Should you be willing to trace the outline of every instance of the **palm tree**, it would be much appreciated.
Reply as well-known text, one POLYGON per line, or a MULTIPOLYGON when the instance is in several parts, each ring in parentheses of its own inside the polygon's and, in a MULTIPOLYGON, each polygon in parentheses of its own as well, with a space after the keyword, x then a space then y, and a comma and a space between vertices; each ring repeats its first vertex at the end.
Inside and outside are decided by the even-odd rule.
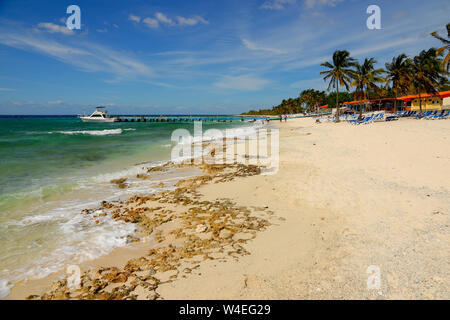
POLYGON ((313 99, 312 101, 317 114, 318 112, 319 114, 319 106, 325 104, 326 96, 325 92, 323 91, 315 90, 313 94, 313 99))
MULTIPOLYGON (((362 98, 365 105, 367 100, 367 94, 370 89, 375 89, 373 90, 379 91, 380 89, 377 84, 378 83, 384 82, 384 79, 379 76, 386 71, 382 69, 375 69, 374 65, 378 62, 373 58, 366 58, 362 65, 356 63, 356 70, 353 75, 353 79, 351 85, 356 87, 356 91, 362 98)), ((361 105, 359 117, 360 121, 362 118, 362 105, 361 105)))
POLYGON ((386 82, 386 87, 390 83, 392 83, 392 89, 394 93, 395 97, 394 108, 394 113, 398 112, 397 111, 397 99, 399 94, 403 94, 407 93, 409 85, 411 82, 411 68, 412 60, 408 58, 406 54, 401 54, 398 56, 393 58, 391 63, 386 63, 385 65, 387 72, 385 80, 386 82))
POLYGON ((432 94, 437 92, 438 89, 443 78, 441 75, 442 71, 441 66, 441 60, 437 58, 436 53, 437 50, 434 47, 426 51, 424 49, 418 56, 414 57, 412 66, 413 76, 411 83, 412 88, 415 90, 419 97, 420 112, 422 115, 422 106, 421 93, 423 92, 432 94))
POLYGON ((308 110, 308 111, 317 110, 320 104, 324 102, 326 98, 325 92, 313 89, 310 89, 302 91, 299 97, 301 104, 305 104, 308 110))
POLYGON ((313 93, 314 89, 307 89, 309 90, 304 90, 300 93, 299 98, 302 105, 304 105, 307 110, 310 109, 312 103, 311 102, 313 98, 313 93))
MULTIPOLYGON (((438 34, 437 31, 436 31, 432 33, 432 36, 440 40, 445 44, 444 47, 438 49, 436 53, 438 55, 439 55, 445 51, 447 51, 447 54, 442 63, 442 68, 448 72, 449 71, 450 63, 450 40, 449 40, 445 39, 438 34)), ((447 31, 447 37, 450 39, 450 23, 446 25, 447 31)))
POLYGON ((336 105, 337 109, 336 118, 336 122, 340 121, 339 117, 340 113, 339 104, 339 85, 344 86, 348 91, 349 89, 350 82, 355 70, 350 69, 355 65, 355 59, 351 58, 349 52, 345 50, 338 50, 334 52, 331 63, 329 62, 322 63, 321 66, 328 68, 329 70, 320 72, 321 75, 325 75, 324 81, 330 80, 328 90, 332 88, 336 88, 337 93, 336 98, 336 105))

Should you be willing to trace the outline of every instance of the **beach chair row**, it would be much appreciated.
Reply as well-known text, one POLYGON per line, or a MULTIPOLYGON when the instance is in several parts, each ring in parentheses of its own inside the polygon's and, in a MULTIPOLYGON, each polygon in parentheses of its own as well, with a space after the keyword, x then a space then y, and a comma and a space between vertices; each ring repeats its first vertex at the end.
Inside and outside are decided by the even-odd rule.
MULTIPOLYGON (((341 119, 339 120, 346 121, 358 119, 359 115, 358 113, 355 113, 351 114, 341 114, 339 118, 341 119)), ((337 118, 336 115, 332 117, 328 117, 328 122, 335 122, 337 118)))
POLYGON ((450 114, 450 110, 446 110, 448 111, 427 111, 422 114, 419 114, 415 117, 418 119, 434 120, 443 119, 449 118, 450 114))
POLYGON ((426 111, 421 114, 420 112, 416 111, 409 111, 399 112, 398 115, 400 117, 414 117, 418 119, 425 119, 429 120, 444 119, 449 118, 450 114, 450 110, 444 111, 440 111, 436 110, 434 111, 426 111))
MULTIPOLYGON (((359 113, 355 113, 351 114, 344 114, 340 115, 340 120, 350 122, 348 123, 355 124, 367 124, 369 123, 381 121, 385 121, 385 114, 383 113, 376 113, 372 114, 369 116, 366 115, 360 122, 359 119, 359 113)), ((336 120, 336 116, 334 116, 328 118, 328 122, 335 122, 336 120)))
POLYGON ((415 117, 417 115, 417 111, 403 111, 398 112, 398 117, 415 117))
POLYGON ((372 123, 375 122, 385 121, 385 114, 383 113, 378 113, 376 114, 372 114, 368 116, 366 116, 361 120, 359 120, 359 115, 353 115, 351 119, 347 119, 347 123, 348 122, 355 125, 366 124, 372 123))
MULTIPOLYGON (((417 119, 424 119, 431 120, 446 119, 450 118, 450 110, 443 111, 439 111, 427 111, 421 114, 416 111, 408 111, 398 112, 397 115, 390 115, 385 117, 385 113, 374 113, 370 115, 366 115, 360 122, 358 113, 350 114, 344 114, 340 116, 340 119, 356 125, 363 124, 367 124, 375 122, 386 121, 392 121, 399 120, 399 118, 410 117, 414 117, 417 119)), ((328 118, 328 122, 336 122, 336 116, 328 118)))

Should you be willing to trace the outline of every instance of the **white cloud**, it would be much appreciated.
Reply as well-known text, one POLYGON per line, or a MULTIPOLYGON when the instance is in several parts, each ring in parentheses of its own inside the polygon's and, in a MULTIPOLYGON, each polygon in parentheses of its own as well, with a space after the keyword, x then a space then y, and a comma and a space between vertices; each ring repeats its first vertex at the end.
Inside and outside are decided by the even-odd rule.
POLYGON ((50 33, 59 33, 67 35, 71 35, 74 34, 73 30, 70 29, 65 26, 57 25, 53 23, 49 22, 42 22, 37 25, 39 31, 44 31, 50 33))
MULTIPOLYGON (((198 15, 190 17, 186 17, 178 16, 174 19, 171 18, 161 12, 157 12, 153 17, 147 17, 141 21, 148 27, 154 29, 158 28, 161 25, 165 25, 173 27, 176 26, 194 26, 200 24, 209 24, 209 21, 198 15)), ((134 22, 139 22, 140 20, 135 19, 134 22)))
POLYGON ((147 27, 152 28, 157 28, 159 27, 159 23, 157 19, 153 19, 153 18, 148 17, 144 19, 143 22, 147 27))
POLYGON ((343 1, 344 0, 305 0, 305 4, 307 8, 313 8, 317 6, 332 6, 332 7, 336 6, 336 4, 343 1))
POLYGON ((15 89, 9 88, 0 88, 0 91, 15 91, 15 89))
POLYGON ((241 75, 239 76, 223 76, 222 79, 214 83, 215 86, 220 88, 227 89, 243 91, 257 91, 263 89, 269 82, 268 80, 250 75, 241 75))
POLYGON ((265 51, 274 53, 278 54, 282 54, 284 52, 280 50, 279 49, 266 47, 259 46, 253 42, 252 42, 249 40, 242 38, 244 39, 241 39, 245 47, 251 50, 260 51, 265 51))
POLYGON ((418 41, 418 37, 412 37, 404 36, 404 37, 400 39, 396 39, 391 41, 387 41, 387 40, 383 43, 379 43, 375 45, 370 44, 366 46, 357 48, 357 49, 351 51, 352 55, 356 56, 360 56, 368 54, 372 54, 378 51, 380 51, 393 48, 399 48, 404 47, 407 45, 418 41))
POLYGON ((141 18, 138 16, 131 14, 130 13, 128 20, 138 23, 141 21, 141 18))
POLYGON ((293 4, 297 1, 295 0, 267 0, 269 1, 265 1, 260 7, 260 9, 273 10, 281 10, 285 9, 285 5, 292 4, 293 4))
POLYGON ((199 24, 199 23, 204 24, 209 24, 209 22, 202 17, 200 16, 195 16, 190 18, 180 17, 182 16, 177 16, 176 18, 178 22, 178 25, 183 26, 193 26, 199 24))
POLYGON ((169 18, 165 15, 162 13, 159 12, 155 14, 156 19, 160 22, 164 24, 170 25, 174 25, 174 24, 173 20, 169 18))

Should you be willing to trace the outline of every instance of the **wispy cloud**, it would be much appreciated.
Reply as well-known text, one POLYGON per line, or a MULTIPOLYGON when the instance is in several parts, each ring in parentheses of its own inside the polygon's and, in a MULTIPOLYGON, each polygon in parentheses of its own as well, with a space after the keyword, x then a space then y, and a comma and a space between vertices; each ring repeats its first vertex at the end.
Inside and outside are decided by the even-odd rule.
POLYGON ((271 10, 281 10, 285 9, 286 4, 287 5, 296 3, 296 0, 266 0, 260 7, 260 9, 271 10))
MULTIPOLYGON (((194 26, 199 24, 203 24, 205 25, 210 23, 206 19, 201 16, 197 15, 190 17, 176 16, 174 19, 161 12, 156 12, 153 17, 146 17, 141 21, 148 27, 154 29, 158 28, 163 25, 171 27, 175 27, 177 26, 181 27, 186 26, 194 26)), ((129 20, 139 23, 141 20, 140 16, 131 15, 129 16, 129 20)))
POLYGON ((59 100, 56 100, 52 101, 48 101, 47 103, 50 105, 59 105, 63 103, 65 101, 59 100))
POLYGON ((33 34, 26 30, 5 30, 0 27, 0 43, 8 46, 27 51, 31 51, 52 57, 60 61, 73 66, 83 71, 90 72, 101 72, 114 75, 117 79, 147 77, 154 75, 152 68, 128 55, 106 47, 91 42, 81 41, 77 41, 73 44, 65 44, 48 38, 42 35, 33 34))
POLYGON ((141 18, 138 16, 131 14, 130 14, 128 18, 128 20, 138 23, 141 21, 141 18))
POLYGON ((59 33, 67 35, 72 35, 75 33, 70 29, 66 27, 68 26, 59 25, 49 22, 42 22, 37 25, 36 31, 42 31, 50 33, 59 33))
POLYGON ((16 91, 16 89, 10 88, 0 88, 0 91, 5 91, 9 92, 12 91, 16 91))
POLYGON ((232 76, 226 75, 228 76, 223 76, 220 80, 214 83, 215 86, 220 88, 227 89, 242 91, 258 91, 264 88, 269 82, 268 80, 251 75, 246 75, 232 76))
POLYGON ((148 17, 144 19, 143 22, 147 27, 152 28, 158 28, 159 26, 159 22, 158 20, 153 18, 148 17))
POLYGON ((119 29, 119 26, 117 24, 113 23, 112 24, 108 22, 105 21, 104 23, 105 27, 96 29, 97 32, 101 33, 105 33, 109 31, 108 27, 109 28, 119 29))
POLYGON ((280 54, 284 53, 283 51, 275 48, 272 48, 260 46, 249 40, 242 38, 241 40, 245 47, 251 50, 260 51, 264 51, 280 54))
POLYGON ((177 16, 176 18, 178 22, 178 25, 183 26, 194 26, 198 24, 209 24, 209 21, 200 16, 194 16, 190 18, 180 17, 182 16, 177 16))
POLYGON ((335 25, 337 21, 323 12, 318 10, 307 10, 306 12, 302 14, 301 18, 305 17, 310 18, 311 23, 317 25, 322 26, 326 26, 335 25))
POLYGON ((156 19, 163 24, 165 24, 170 26, 174 25, 174 23, 172 19, 167 17, 166 15, 160 12, 157 12, 155 15, 156 19))
MULTIPOLYGON (((66 82, 55 83, 51 74, 45 75, 37 86, 44 92, 36 97, 36 90, 25 90, 26 86, 36 86, 31 77, 22 85, 20 77, 9 64, 16 51, 1 44, 37 54, 27 55, 30 59, 29 63, 42 63, 42 56, 50 57, 69 66, 63 75, 95 86, 94 94, 106 88, 119 96, 116 100, 108 98, 98 102, 113 102, 123 106, 123 101, 133 104, 148 101, 168 107, 189 105, 196 107, 200 105, 213 105, 218 101, 225 105, 243 105, 276 103, 287 96, 297 96, 300 91, 308 88, 325 89, 327 84, 320 79, 320 63, 330 60, 334 50, 345 49, 357 58, 375 57, 381 66, 393 56, 403 52, 411 56, 429 47, 440 45, 439 41, 432 38, 429 33, 444 26, 448 20, 447 11, 434 4, 411 0, 415 4, 408 7, 408 16, 400 15, 393 18, 388 14, 384 14, 382 30, 368 30, 365 25, 366 15, 364 5, 355 6, 357 0, 345 1, 300 0, 294 1, 259 0, 250 4, 245 3, 237 10, 226 5, 216 7, 212 13, 204 6, 200 5, 202 16, 173 11, 180 8, 168 6, 149 12, 140 7, 109 17, 111 23, 93 26, 92 30, 103 30, 107 28, 112 37, 100 37, 96 34, 82 35, 77 32, 72 36, 48 32, 43 27, 39 33, 29 29, 37 26, 23 22, 20 29, 11 22, 5 29, 0 18, 0 46, 7 55, 3 63, 0 87, 17 87, 14 83, 20 83, 20 94, 0 89, 1 100, 17 95, 24 99, 49 101, 60 99, 66 101, 78 100, 65 93, 55 95, 55 87, 64 86, 66 82), (151 34, 152 41, 142 41, 142 31, 151 29, 159 30, 151 34), (266 4, 266 10, 254 10, 260 4, 266 4), (115 30, 112 22, 119 23, 122 30, 115 30), (128 30, 120 19, 133 30, 128 30), (132 85, 124 80, 133 80, 132 85), (203 27, 209 23, 212 27, 203 27), (91 76, 82 73, 89 72, 91 76)), ((404 7, 393 2, 385 2, 386 11, 397 12, 404 7)), ((86 92, 85 101, 96 101, 92 93, 86 92)), ((59 25, 65 25, 57 20, 52 21, 59 25)), ((44 59, 51 67, 53 62, 44 59)), ((56 106, 58 110, 67 103, 56 106)), ((34 68, 29 69, 31 75, 34 68)))
POLYGON ((306 0, 304 1, 307 8, 313 8, 319 6, 329 6, 333 7, 337 5, 340 1, 341 2, 345 0, 306 0))

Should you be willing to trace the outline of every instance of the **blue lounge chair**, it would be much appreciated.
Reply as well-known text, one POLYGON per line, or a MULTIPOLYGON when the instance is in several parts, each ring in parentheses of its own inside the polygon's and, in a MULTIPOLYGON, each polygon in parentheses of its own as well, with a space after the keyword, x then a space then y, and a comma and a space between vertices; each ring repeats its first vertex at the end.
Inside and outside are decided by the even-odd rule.
POLYGON ((373 115, 364 119, 363 120, 361 123, 362 124, 368 124, 374 121, 375 116, 373 115))
POLYGON ((441 116, 442 118, 443 112, 438 113, 436 112, 434 113, 424 119, 431 120, 439 119, 441 116))
POLYGON ((437 110, 433 112, 432 112, 423 118, 427 119, 431 119, 436 116, 438 115, 438 111, 437 110))
POLYGON ((373 121, 378 122, 384 121, 384 118, 385 114, 383 113, 378 113, 380 114, 376 114, 373 119, 373 121))
POLYGON ((359 115, 357 115, 353 118, 355 119, 352 119, 348 120, 349 123, 354 124, 359 124, 367 117, 363 118, 360 122, 359 117, 359 115))
POLYGON ((431 115, 432 111, 426 111, 421 114, 420 113, 417 115, 416 116, 417 119, 422 119, 431 115))
POLYGON ((450 110, 449 110, 443 115, 442 119, 445 119, 449 118, 450 114, 450 110))
POLYGON ((361 124, 367 124, 372 122, 374 118, 374 115, 370 115, 372 116, 367 116, 363 119, 360 122, 359 119, 355 120, 350 120, 350 123, 358 125, 361 124))
POLYGON ((442 112, 438 114, 428 118, 428 119, 435 120, 440 119, 444 119, 449 116, 450 112, 450 111, 444 112, 446 111, 442 111, 442 112))

